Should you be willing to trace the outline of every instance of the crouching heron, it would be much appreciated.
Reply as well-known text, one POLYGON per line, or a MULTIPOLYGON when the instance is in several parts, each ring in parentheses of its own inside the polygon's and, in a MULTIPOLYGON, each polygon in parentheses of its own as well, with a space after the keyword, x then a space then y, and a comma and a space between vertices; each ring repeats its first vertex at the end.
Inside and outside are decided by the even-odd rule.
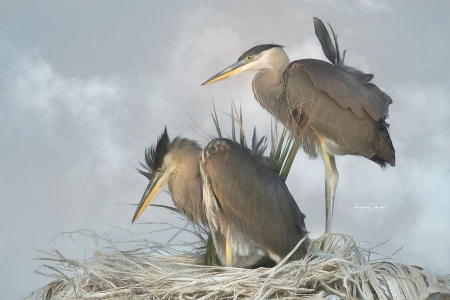
POLYGON ((258 70, 253 80, 252 87, 256 100, 270 113, 296 134, 302 135, 302 146, 305 152, 315 158, 321 151, 325 164, 326 232, 331 232, 331 227, 335 194, 339 176, 334 155, 359 155, 371 160, 383 167, 387 164, 395 166, 395 151, 388 130, 387 118, 389 106, 392 102, 391 98, 370 81, 374 76, 344 65, 339 53, 336 35, 333 33, 335 48, 325 27, 319 19, 315 18, 314 22, 317 36, 327 57, 333 64, 315 59, 304 59, 291 62, 281 45, 271 44, 258 45, 243 53, 235 63, 205 81, 202 85, 213 83, 235 75, 258 70))
POLYGON ((147 172, 140 172, 150 180, 133 218, 133 223, 137 220, 159 190, 167 184, 175 204, 189 219, 198 224, 207 225, 211 232, 218 256, 222 263, 228 266, 243 267, 254 267, 271 260, 278 264, 304 237, 305 240, 290 258, 299 259, 305 256, 309 243, 304 222, 305 216, 300 210, 285 184, 272 170, 262 157, 262 151, 251 151, 228 139, 220 138, 213 140, 202 150, 195 141, 177 137, 171 142, 165 129, 155 146, 147 150, 145 155, 147 172))

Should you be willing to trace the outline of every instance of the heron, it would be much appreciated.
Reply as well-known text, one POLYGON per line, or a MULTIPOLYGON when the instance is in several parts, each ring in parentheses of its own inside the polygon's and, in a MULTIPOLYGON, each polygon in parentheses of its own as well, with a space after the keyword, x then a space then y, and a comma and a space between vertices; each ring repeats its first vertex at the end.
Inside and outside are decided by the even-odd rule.
POLYGON ((283 45, 265 44, 256 46, 244 52, 235 63, 205 81, 202 85, 210 84, 240 74, 256 71, 252 84, 255 99, 271 114, 301 139, 301 146, 311 158, 316 158, 321 152, 325 167, 326 233, 331 231, 334 203, 339 176, 334 155, 353 155, 365 157, 384 168, 388 164, 395 167, 395 150, 388 129, 389 125, 387 121, 389 106, 392 102, 391 98, 374 84, 370 82, 373 76, 351 67, 344 65, 345 52, 341 59, 335 33, 331 28, 335 43, 334 47, 328 32, 320 19, 314 18, 316 33, 325 54, 331 63, 316 59, 303 59, 290 62, 283 45))
POLYGON ((305 216, 300 210, 296 202, 281 178, 273 172, 267 158, 262 156, 263 149, 258 146, 251 150, 231 140, 223 138, 214 139, 203 149, 194 141, 179 136, 170 141, 166 128, 155 145, 145 151, 146 171, 139 171, 150 181, 135 212, 133 223, 138 219, 157 193, 163 186, 168 185, 169 191, 176 206, 194 223, 207 226, 210 230, 217 254, 223 265, 236 267, 247 268, 267 265, 269 262, 278 263, 290 253, 299 242, 304 240, 290 258, 297 260, 305 257, 310 242, 308 238, 304 220, 305 216))

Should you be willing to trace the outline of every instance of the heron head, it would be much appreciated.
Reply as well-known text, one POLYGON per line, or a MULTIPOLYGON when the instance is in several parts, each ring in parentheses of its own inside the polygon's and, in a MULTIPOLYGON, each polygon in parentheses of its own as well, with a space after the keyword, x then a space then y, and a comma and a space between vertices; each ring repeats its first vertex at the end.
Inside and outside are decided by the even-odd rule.
POLYGON ((287 60, 287 57, 282 49, 284 46, 273 44, 262 44, 254 47, 248 50, 241 55, 236 62, 210 78, 201 84, 206 85, 234 76, 238 74, 244 74, 249 72, 272 68, 274 64, 274 58, 278 58, 278 55, 284 55, 287 60))
POLYGON ((132 222, 133 223, 137 220, 161 188, 165 186, 168 182, 171 174, 176 168, 176 164, 171 157, 170 152, 171 145, 167 131, 166 127, 155 145, 145 150, 145 163, 141 163, 141 165, 145 170, 138 170, 138 172, 149 179, 149 183, 135 212, 132 222))

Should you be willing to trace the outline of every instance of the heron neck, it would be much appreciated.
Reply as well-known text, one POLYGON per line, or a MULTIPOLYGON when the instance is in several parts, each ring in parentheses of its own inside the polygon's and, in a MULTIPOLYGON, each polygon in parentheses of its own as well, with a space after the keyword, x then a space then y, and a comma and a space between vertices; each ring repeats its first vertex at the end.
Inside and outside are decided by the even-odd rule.
POLYGON ((283 76, 283 72, 285 71, 289 61, 281 66, 275 68, 259 71, 254 78, 252 86, 255 98, 261 105, 261 106, 267 110, 280 121, 286 120, 283 116, 287 116, 288 106, 285 97, 285 93, 283 76))
POLYGON ((199 160, 201 149, 192 149, 184 156, 177 169, 172 175, 169 181, 169 190, 175 204, 189 219, 199 224, 206 224, 206 218, 203 206, 202 193, 202 184, 199 164, 199 160))

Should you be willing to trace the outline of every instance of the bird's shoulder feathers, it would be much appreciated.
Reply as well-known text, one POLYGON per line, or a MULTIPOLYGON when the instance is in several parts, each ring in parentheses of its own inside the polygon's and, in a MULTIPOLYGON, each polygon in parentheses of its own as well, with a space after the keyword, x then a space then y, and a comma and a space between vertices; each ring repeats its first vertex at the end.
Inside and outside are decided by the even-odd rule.
POLYGON ((324 92, 344 109, 349 108, 357 118, 362 118, 365 110, 375 121, 387 118, 389 106, 392 102, 391 98, 372 83, 362 81, 345 70, 337 66, 321 60, 313 59, 304 59, 291 62, 287 68, 283 75, 286 92, 291 97, 295 97, 298 95, 305 95, 313 98, 316 93, 324 92))

